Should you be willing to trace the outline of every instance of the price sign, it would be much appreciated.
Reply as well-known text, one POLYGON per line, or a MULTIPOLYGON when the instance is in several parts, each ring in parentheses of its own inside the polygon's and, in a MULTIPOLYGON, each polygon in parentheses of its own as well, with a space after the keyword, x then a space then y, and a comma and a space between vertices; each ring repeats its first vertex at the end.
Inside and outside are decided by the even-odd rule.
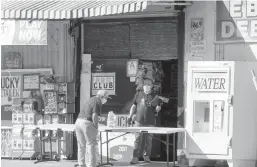
POLYGON ((40 88, 39 74, 24 74, 23 77, 23 90, 39 90, 40 88))

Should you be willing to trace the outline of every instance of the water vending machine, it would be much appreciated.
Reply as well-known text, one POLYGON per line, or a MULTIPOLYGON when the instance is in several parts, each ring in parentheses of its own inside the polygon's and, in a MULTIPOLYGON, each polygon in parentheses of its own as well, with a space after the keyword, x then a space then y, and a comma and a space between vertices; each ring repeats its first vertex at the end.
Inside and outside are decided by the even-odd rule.
POLYGON ((190 166, 197 165, 195 161, 199 159, 210 160, 226 160, 229 166, 240 167, 256 167, 257 151, 257 92, 254 81, 256 80, 257 68, 257 62, 211 61, 194 61, 188 63, 186 115, 185 113, 186 124, 185 127, 187 131, 186 144, 186 152, 189 163, 190 166))

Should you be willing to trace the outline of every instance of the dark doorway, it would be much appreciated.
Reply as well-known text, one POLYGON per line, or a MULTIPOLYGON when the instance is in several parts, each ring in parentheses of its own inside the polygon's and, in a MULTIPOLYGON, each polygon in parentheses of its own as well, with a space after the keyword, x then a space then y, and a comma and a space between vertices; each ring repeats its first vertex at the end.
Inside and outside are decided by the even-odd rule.
MULTIPOLYGON (((177 116, 178 94, 178 61, 179 60, 176 59, 172 60, 162 61, 162 68, 164 73, 164 77, 162 83, 162 90, 160 95, 169 98, 169 103, 165 103, 163 104, 161 112, 160 111, 157 117, 156 115, 156 126, 159 127, 177 127, 177 116)), ((151 160, 154 161, 166 161, 167 157, 166 154, 166 146, 158 140, 154 140, 153 139, 151 160)), ((169 156, 170 154, 169 161, 173 160, 173 151, 172 153, 173 148, 174 147, 170 146, 169 150, 169 156)), ((166 141, 166 136, 164 135, 155 135, 155 137, 164 141, 166 141)), ((172 135, 170 135, 170 143, 172 143, 172 135)))

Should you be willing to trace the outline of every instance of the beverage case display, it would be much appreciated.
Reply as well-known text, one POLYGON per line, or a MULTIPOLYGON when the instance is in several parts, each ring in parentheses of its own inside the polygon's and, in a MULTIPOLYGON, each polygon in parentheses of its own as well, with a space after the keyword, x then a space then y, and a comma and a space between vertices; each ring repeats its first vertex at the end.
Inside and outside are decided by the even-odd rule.
POLYGON ((13 105, 12 108, 12 124, 15 125, 23 124, 23 116, 22 112, 23 113, 22 107, 19 103, 18 105, 13 105))
POLYGON ((35 158, 39 153, 40 149, 40 142, 38 136, 37 138, 37 133, 35 130, 35 125, 39 123, 43 124, 42 123, 43 118, 40 111, 42 107, 41 99, 27 98, 22 98, 24 99, 20 99, 16 100, 14 106, 13 104, 12 117, 12 122, 13 126, 12 135, 12 150, 11 154, 12 158, 35 158))
POLYGON ((23 114, 20 112, 13 112, 12 115, 12 124, 23 124, 23 114))
POLYGON ((22 148, 23 142, 23 141, 20 137, 20 139, 15 138, 17 139, 13 139, 12 142, 12 147, 13 151, 18 151, 16 150, 22 151, 23 147, 22 148))
POLYGON ((38 130, 37 130, 32 126, 30 127, 25 127, 23 133, 23 150, 26 151, 33 151, 38 154, 40 151, 40 145, 39 134, 38 130))
POLYGON ((11 148, 12 146, 11 154, 12 158, 15 157, 20 157, 22 155, 23 149, 23 138, 22 140, 23 131, 24 127, 21 125, 14 125, 13 130, 12 128, 12 133, 11 148))
POLYGON ((18 139, 16 138, 20 139, 22 137, 23 133, 23 129, 24 129, 23 125, 13 125, 12 134, 12 139, 18 139))

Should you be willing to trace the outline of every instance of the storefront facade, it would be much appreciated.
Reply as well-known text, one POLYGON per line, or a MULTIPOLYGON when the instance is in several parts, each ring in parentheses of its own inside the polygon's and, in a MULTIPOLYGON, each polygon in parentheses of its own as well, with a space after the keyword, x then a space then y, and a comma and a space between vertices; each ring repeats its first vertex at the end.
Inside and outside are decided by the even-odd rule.
MULTIPOLYGON (((84 100, 94 95, 97 90, 105 86, 109 89, 112 98, 103 106, 102 113, 103 120, 105 120, 109 111, 113 111, 117 116, 117 126, 128 126, 127 119, 132 100, 138 88, 136 73, 128 74, 131 62, 135 67, 136 71, 143 65, 148 69, 147 77, 154 79, 153 74, 155 72, 153 66, 160 65, 165 76, 160 83, 162 90, 158 93, 165 97, 170 98, 170 103, 165 105, 161 113, 157 117, 156 126, 177 127, 177 113, 181 89, 178 85, 182 80, 182 67, 178 64, 182 64, 183 38, 184 33, 183 28, 184 19, 183 12, 175 11, 166 16, 162 16, 158 15, 150 17, 146 15, 138 18, 119 18, 102 20, 86 21, 82 24, 82 42, 81 46, 82 50, 82 62, 81 85, 86 85, 83 83, 92 83, 87 87, 81 87, 80 94, 80 98, 84 100)), ((162 151, 163 147, 160 142, 154 140, 153 149, 154 151, 151 158, 158 161, 165 160, 166 153, 162 151)), ((124 140, 115 141, 110 142, 111 157, 118 160, 126 160, 118 157, 126 157, 117 151, 112 151, 115 147, 124 146, 124 140)), ((132 154, 134 140, 128 136, 126 140, 129 158, 125 161, 129 161, 132 154)), ((169 157, 172 159, 172 152, 169 157)))
MULTIPOLYGON (((256 2, 250 1, 221 1, 215 2, 209 1, 207 2, 195 2, 190 6, 185 9, 185 31, 184 82, 184 103, 185 109, 184 118, 185 122, 184 126, 188 132, 188 136, 184 144, 186 143, 186 154, 189 159, 190 165, 197 164, 196 159, 223 160, 227 160, 229 166, 256 166, 256 133, 247 132, 242 129, 249 128, 253 130, 256 125, 256 103, 251 99, 256 99, 256 93, 252 79, 256 75, 257 57, 257 23, 256 2), (216 137, 220 137, 218 141, 206 143, 207 140, 204 135, 213 135, 215 139, 215 130, 207 133, 212 125, 208 125, 207 129, 202 129, 201 135, 202 141, 196 138, 201 134, 195 129, 197 124, 203 128, 207 125, 208 121, 215 126, 215 109, 205 112, 204 116, 211 111, 214 115, 210 114, 210 121, 204 118, 201 126, 201 120, 195 114, 196 110, 194 108, 196 104, 190 104, 195 100, 199 100, 206 95, 197 90, 198 94, 194 92, 194 80, 196 76, 200 76, 194 73, 194 71, 205 69, 213 67, 214 72, 221 69, 221 67, 229 69, 230 63, 233 64, 229 73, 230 77, 226 80, 230 85, 228 88, 224 87, 229 93, 222 94, 226 96, 221 98, 220 94, 215 90, 210 91, 208 98, 202 99, 204 101, 208 100, 213 101, 209 97, 225 99, 223 107, 225 106, 223 123, 227 126, 221 131, 224 135, 216 133, 216 137), (243 154, 244 150, 248 153, 243 154), (205 144, 209 144, 208 148, 205 144), (224 65, 218 65, 219 63, 224 65)), ((222 78, 224 76, 213 74, 209 74, 205 72, 207 74, 201 76, 222 78)))
MULTIPOLYGON (((172 104, 168 105, 166 111, 161 115, 157 116, 158 125, 167 126, 177 126, 177 108, 182 108, 182 104, 183 100, 181 99, 183 76, 182 70, 183 64, 184 15, 179 6, 189 5, 192 3, 174 3, 150 5, 145 1, 130 4, 122 1, 115 5, 101 8, 104 4, 96 4, 91 8, 86 8, 86 4, 83 4, 85 9, 74 9, 71 7, 80 6, 79 2, 70 7, 73 9, 66 9, 66 4, 55 4, 59 7, 65 7, 59 11, 52 11, 50 9, 42 13, 41 10, 32 12, 28 10, 21 12, 10 12, 7 5, 5 5, 3 18, 8 19, 31 19, 36 20, 47 19, 47 45, 28 46, 22 45, 10 45, 2 46, 2 55, 14 53, 22 58, 22 65, 21 69, 27 69, 27 73, 31 69, 49 69, 50 73, 54 75, 58 83, 68 83, 72 85, 70 102, 73 107, 72 112, 74 113, 66 123, 74 123, 78 114, 81 103, 91 96, 101 87, 101 83, 95 82, 91 84, 91 76, 99 79, 99 73, 109 73, 100 77, 113 79, 109 83, 109 87, 113 94, 113 99, 107 103, 103 110, 104 115, 111 110, 125 117, 120 116, 120 121, 119 125, 126 125, 126 116, 137 87, 134 74, 129 75, 127 70, 128 66, 128 60, 136 61, 142 63, 150 71, 149 76, 153 78, 153 66, 161 65, 166 76, 164 79, 166 84, 163 92, 168 92, 162 96, 168 97, 172 100, 172 104), (116 14, 130 12, 133 14, 122 14, 122 17, 116 14), (73 21, 57 21, 60 19, 70 19, 73 21), (69 34, 76 35, 74 40, 69 34), (111 16, 100 16, 109 14, 111 16), (160 120, 164 121, 162 125, 160 120)), ((157 144, 155 149, 159 150, 152 156, 159 161, 163 154, 161 144, 157 144)), ((6 146, 2 147, 8 150, 2 156, 10 157, 11 144, 7 141, 6 146)), ((72 152, 72 148, 71 139, 64 146, 70 148, 65 152, 72 152)), ((8 75, 10 70, 2 69, 3 76, 8 75)), ((2 125, 2 128, 9 129, 8 126, 2 125)), ((9 136, 11 132, 1 134, 9 136)), ((26 3, 28 9, 32 9, 26 3)), ((76 149, 76 145, 73 145, 73 149, 76 149)), ((24 94, 21 87, 20 92, 24 94)), ((10 140, 10 136, 5 137, 10 140)), ((39 4, 35 3, 35 7, 39 4)), ((21 83, 19 86, 23 87, 21 83)))
MULTIPOLYGON (((18 130, 20 125, 31 124, 41 120, 31 116, 31 122, 26 122, 25 116, 26 118, 29 113, 34 114, 32 111, 26 110, 27 113, 20 112, 20 114, 12 112, 12 107, 19 104, 20 101, 29 101, 29 99, 36 99, 38 102, 38 106, 36 110, 40 113, 47 108, 43 94, 45 90, 56 91, 53 85, 63 84, 67 84, 66 90, 64 93, 64 103, 63 103, 69 114, 65 116, 66 123, 73 123, 73 114, 75 111, 75 64, 74 41, 72 37, 67 33, 70 26, 70 21, 35 21, 31 24, 26 21, 21 22, 18 20, 6 20, 2 19, 2 22, 27 25, 32 27, 41 24, 46 24, 46 27, 34 29, 38 32, 43 30, 46 36, 37 38, 46 40, 34 40, 34 42, 38 42, 43 45, 31 45, 30 43, 22 45, 17 45, 20 41, 17 39, 24 39, 13 36, 17 40, 10 41, 9 45, 1 45, 1 60, 2 64, 1 75, 1 116, 2 142, 2 157, 10 157, 17 158, 13 150, 17 149, 17 156, 23 157, 20 151, 26 148, 14 148, 14 142, 28 142, 14 135, 13 128, 16 126, 18 130), (39 77, 39 82, 32 88, 30 83, 26 81, 26 75, 27 79, 33 77, 39 77), (40 80, 46 76, 54 76, 56 84, 50 81, 48 85, 42 80, 40 80), (16 118, 19 114, 21 117, 20 121, 18 117, 15 123, 16 118), (31 92, 35 93, 32 97, 31 92), (15 41, 16 45, 11 43, 15 41), (13 139, 17 137, 17 141, 13 139)), ((67 143, 60 144, 63 151, 59 153, 64 155, 68 152, 72 153, 73 146, 72 145, 72 135, 64 134, 67 143)), ((60 105, 61 101, 58 99, 55 107, 59 108, 58 110, 64 107, 60 105)), ((23 34, 28 33, 24 37, 30 38, 29 32, 25 30, 23 34)), ((7 27, 12 24, 6 24, 5 31, 14 27, 7 27)), ((12 39, 12 36, 6 36, 5 39, 12 39)), ((16 33, 18 34, 19 29, 15 29, 16 33)), ((28 158, 31 156, 29 155, 24 157, 24 158, 28 158)), ((58 117, 57 122, 61 123, 58 117)), ((26 149, 33 150, 33 148, 26 149)), ((31 33, 33 31, 31 27, 31 33)), ((22 33, 20 29, 20 34, 22 33)))

